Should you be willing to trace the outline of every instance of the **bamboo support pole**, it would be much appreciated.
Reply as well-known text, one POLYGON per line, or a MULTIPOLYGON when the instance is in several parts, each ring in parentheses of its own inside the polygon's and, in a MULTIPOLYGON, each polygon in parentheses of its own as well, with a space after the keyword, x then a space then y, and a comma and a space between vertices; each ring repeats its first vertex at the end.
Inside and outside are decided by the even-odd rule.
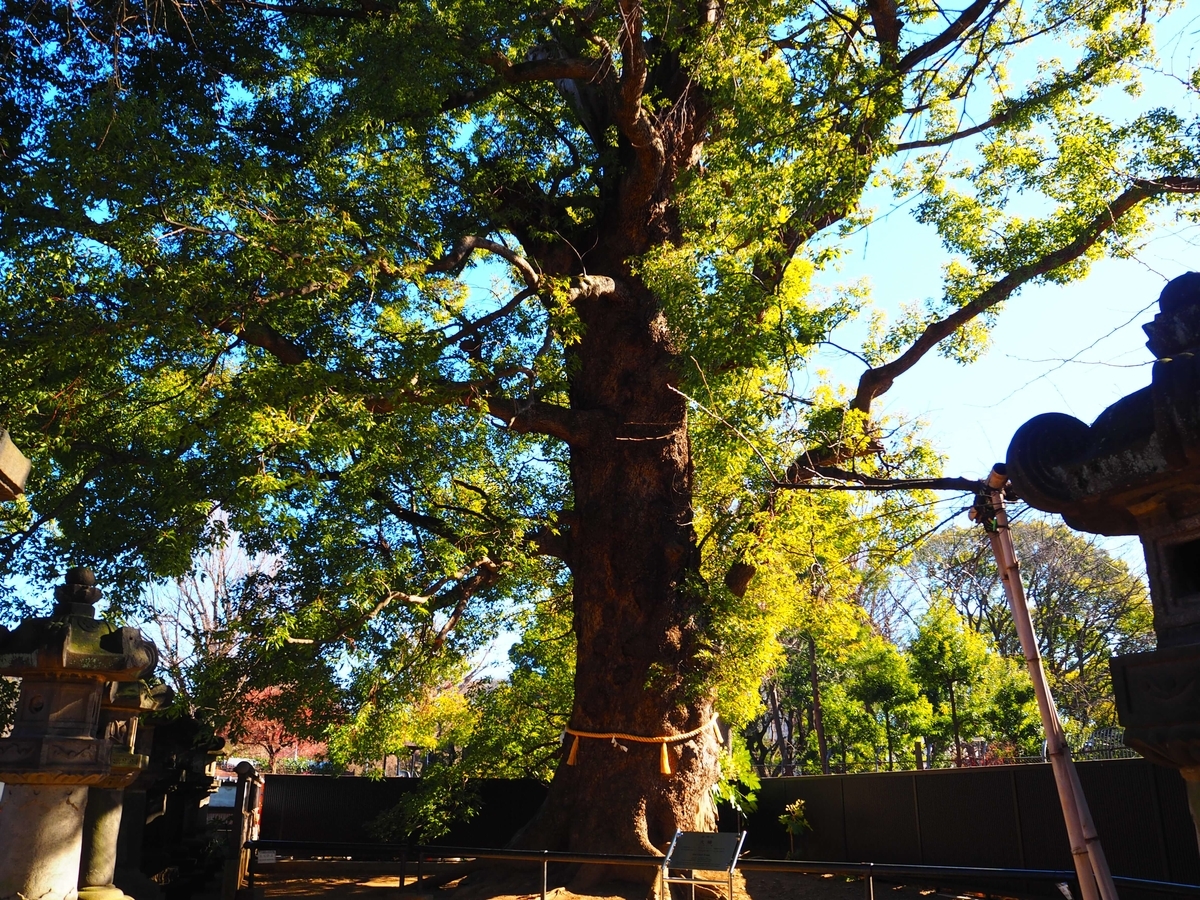
POLYGON ((986 527, 1033 685, 1047 742, 1047 751, 1054 775, 1067 829, 1074 863, 1084 900, 1118 900, 1118 895, 1066 742, 1061 722, 1047 682, 1020 573, 1005 506, 1004 492, 1008 479, 1000 465, 990 473, 987 483, 987 495, 995 525, 986 527))

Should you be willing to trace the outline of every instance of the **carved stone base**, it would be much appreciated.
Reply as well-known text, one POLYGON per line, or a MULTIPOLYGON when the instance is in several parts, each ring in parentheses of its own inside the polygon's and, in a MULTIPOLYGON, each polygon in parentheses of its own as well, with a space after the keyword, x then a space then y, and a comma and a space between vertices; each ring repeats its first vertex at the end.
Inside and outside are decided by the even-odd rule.
POLYGON ((88 789, 82 785, 6 784, 0 802, 0 895, 0 900, 16 900, 20 897, 42 900, 76 900, 81 850, 83 821, 88 789))
POLYGON ((1187 645, 1111 658, 1110 665, 1119 720, 1125 731, 1125 743, 1158 764, 1180 769, 1200 766, 1200 645, 1187 645))
POLYGON ((23 782, 36 773, 48 773, 85 779, 94 776, 104 777, 110 773, 112 745, 107 741, 83 737, 37 737, 13 737, 0 739, 0 781, 23 782))
POLYGON ((78 892, 78 900, 134 900, 124 893, 124 891, 112 884, 81 887, 78 892))

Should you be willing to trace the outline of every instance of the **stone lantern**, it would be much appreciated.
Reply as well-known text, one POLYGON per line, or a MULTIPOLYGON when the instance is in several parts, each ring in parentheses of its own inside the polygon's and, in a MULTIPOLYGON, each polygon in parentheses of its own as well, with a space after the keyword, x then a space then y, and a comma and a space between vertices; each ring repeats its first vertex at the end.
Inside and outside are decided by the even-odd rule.
POLYGON ((1171 281, 1160 295, 1158 316, 1143 327, 1149 338, 1147 345, 1156 358, 1150 385, 1111 404, 1090 426, 1065 414, 1051 413, 1032 418, 1016 432, 1008 449, 1007 473, 1018 496, 1037 509, 1060 514, 1071 528, 1107 535, 1139 535, 1143 546, 1149 578, 1158 649, 1113 658, 1110 664, 1119 719, 1125 730, 1125 743, 1155 763, 1179 769, 1187 784, 1189 800, 1200 840, 1200 273, 1189 273, 1171 281))
POLYGON ((117 628, 95 618, 93 605, 101 596, 90 570, 78 568, 67 573, 66 583, 55 589, 56 605, 50 617, 24 620, 13 632, 0 627, 0 674, 21 678, 16 717, 10 737, 0 739, 0 782, 5 783, 0 810, 0 900, 15 900, 19 896, 44 900, 75 900, 79 876, 82 835, 89 785, 102 785, 112 777, 114 743, 98 734, 107 683, 137 681, 152 671, 158 659, 155 647, 134 628, 117 628))

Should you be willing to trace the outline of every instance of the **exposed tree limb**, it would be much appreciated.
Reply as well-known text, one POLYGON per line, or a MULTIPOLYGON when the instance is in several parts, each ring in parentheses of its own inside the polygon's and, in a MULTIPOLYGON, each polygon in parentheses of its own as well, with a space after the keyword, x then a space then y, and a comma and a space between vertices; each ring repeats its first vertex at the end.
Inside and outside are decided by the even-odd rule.
POLYGON ((487 397, 485 401, 490 414, 503 421, 509 429, 517 433, 543 434, 557 438, 571 445, 579 445, 591 438, 595 426, 600 424, 597 416, 585 414, 565 407, 539 400, 526 400, 504 397, 487 397))
POLYGON ((309 359, 308 351, 300 344, 282 334, 271 325, 264 323, 247 324, 231 316, 209 325, 216 331, 236 337, 244 343, 264 349, 284 365, 297 365, 309 359))
POLYGON ((462 541, 462 536, 443 520, 437 517, 404 508, 395 500, 382 491, 375 492, 375 498, 392 516, 405 523, 424 530, 457 545, 462 541))
POLYGON ((550 58, 529 60, 514 64, 501 53, 493 52, 484 57, 484 63, 497 72, 506 83, 515 84, 543 81, 573 80, 598 83, 603 80, 606 72, 611 71, 611 61, 600 58, 550 58))
POLYGON ((637 233, 645 229, 646 221, 646 208, 658 187, 660 178, 666 164, 666 150, 662 136, 642 103, 648 74, 647 54, 643 34, 643 18, 640 0, 618 0, 622 21, 620 39, 622 66, 615 111, 615 123, 632 148, 636 162, 631 171, 622 178, 619 202, 623 220, 627 223, 625 230, 637 233))
POLYGON ((782 489, 825 490, 865 490, 880 491, 903 490, 938 490, 978 492, 984 488, 984 482, 962 477, 954 477, 915 479, 893 479, 871 476, 831 466, 797 464, 790 468, 788 474, 789 480, 775 482, 773 486, 782 489), (817 477, 837 480, 838 484, 817 483, 807 479, 817 477))
POLYGON ((628 113, 633 113, 639 110, 647 78, 647 56, 645 44, 642 34, 643 28, 643 20, 640 0, 618 0, 622 21, 622 28, 619 40, 622 54, 622 69, 620 77, 620 95, 623 108, 628 113))
MULTIPOLYGON (((1107 60, 1104 55, 1099 53, 1085 59, 1068 77, 1057 78, 1048 85, 1043 85, 1021 98, 1008 101, 1004 109, 981 124, 938 138, 909 141, 898 144, 894 147, 894 152, 944 146, 1009 122, 1032 107, 1041 105, 1086 81, 1102 69, 1107 60)), ((951 98, 958 98, 966 86, 970 77, 982 60, 981 55, 951 94, 951 98)), ((914 114, 928 108, 924 103, 905 111, 914 114)))
POLYGON ((482 329, 515 311, 523 302, 536 294, 535 289, 529 288, 518 293, 507 303, 496 310, 464 325, 461 330, 448 337, 439 345, 440 349, 459 342, 465 338, 475 334, 482 329))
POLYGON ((466 569, 438 579, 422 594, 416 595, 394 590, 387 591, 370 610, 358 617, 331 636, 318 641, 292 640, 291 643, 310 643, 323 647, 335 642, 362 627, 394 603, 400 602, 433 610, 444 608, 453 601, 458 618, 452 618, 453 623, 443 628, 436 639, 435 648, 440 645, 461 616, 470 597, 482 589, 497 583, 506 564, 497 564, 486 556, 466 569), (457 584, 445 593, 439 594, 444 586, 457 579, 457 584), (436 599, 444 602, 434 603, 436 599))
POLYGON ((572 563, 572 550, 569 527, 561 526, 552 529, 549 525, 540 525, 526 534, 525 538, 535 546, 539 554, 559 559, 570 567, 572 563))
POLYGON ((540 282, 540 277, 529 261, 501 243, 473 235, 467 235, 460 238, 455 248, 441 259, 427 267, 427 271, 445 273, 460 274, 474 251, 481 250, 493 253, 507 260, 521 275, 523 279, 531 290, 536 290, 540 282))
POLYGON ((1169 177, 1157 180, 1137 179, 1100 214, 1096 216, 1076 239, 1030 264, 1016 268, 981 292, 974 300, 945 317, 929 324, 911 345, 899 356, 890 362, 867 370, 861 375, 856 393, 849 408, 868 413, 874 400, 891 388, 896 378, 905 373, 939 343, 982 313, 1003 301, 1027 283, 1077 259, 1090 249, 1103 234, 1113 228, 1121 217, 1144 201, 1165 193, 1200 193, 1200 177, 1169 177))
POLYGON ((894 149, 897 152, 943 146, 981 133, 996 126, 1003 124, 1015 116, 1019 109, 1011 108, 980 124, 939 138, 914 140, 897 144, 894 149))
POLYGON ((60 209, 43 204, 15 201, 0 201, 0 229, 16 221, 24 221, 39 229, 57 229, 89 239, 119 252, 120 244, 119 237, 109 223, 98 223, 83 215, 72 215, 60 209))
POLYGON ((866 5, 870 15, 870 19, 877 39, 881 46, 881 54, 885 59, 889 57, 894 60, 896 55, 902 26, 898 15, 897 4, 894 0, 867 0, 866 5))
POLYGON ((406 403, 425 406, 483 406, 493 416, 501 420, 514 432, 550 435, 573 445, 586 441, 601 424, 602 414, 587 414, 541 400, 512 398, 488 393, 499 379, 515 373, 510 371, 493 375, 487 379, 475 382, 441 382, 422 392, 410 389, 365 398, 365 405, 370 412, 382 415, 390 414, 406 403))
POLYGON ((897 67, 900 72, 908 72, 916 65, 944 49, 964 34, 970 27, 976 23, 988 8, 994 4, 993 15, 1007 5, 1008 0, 975 0, 941 33, 924 44, 910 51, 899 60, 897 67))
POLYGON ((449 634, 457 625, 461 619, 471 598, 480 591, 492 586, 500 580, 504 569, 508 564, 494 562, 486 557, 475 564, 475 572, 438 597, 443 602, 433 609, 443 608, 453 601, 453 609, 447 620, 432 641, 433 650, 440 648, 449 634))

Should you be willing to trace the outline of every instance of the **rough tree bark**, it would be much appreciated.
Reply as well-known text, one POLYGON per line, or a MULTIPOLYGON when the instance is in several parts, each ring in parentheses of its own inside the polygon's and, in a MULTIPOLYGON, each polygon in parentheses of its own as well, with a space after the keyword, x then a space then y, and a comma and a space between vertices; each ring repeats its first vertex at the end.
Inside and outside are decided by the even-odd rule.
MULTIPOLYGON (((614 281, 594 277, 576 304, 586 329, 577 348, 571 391, 572 410, 591 414, 592 427, 570 449, 575 505, 571 531, 577 661, 572 728, 594 732, 621 732, 648 737, 687 732, 712 720, 712 697, 695 691, 702 674, 694 663, 704 610, 689 584, 699 565, 692 519, 692 471, 685 401, 672 390, 679 372, 668 329, 652 295, 629 277, 614 281)), ((660 773, 660 745, 582 739, 574 765, 560 765, 542 810, 517 839, 519 846, 628 853, 662 853, 677 829, 714 830, 716 821, 709 790, 718 777, 720 745, 711 729, 693 738, 667 746, 673 774, 660 773)))

